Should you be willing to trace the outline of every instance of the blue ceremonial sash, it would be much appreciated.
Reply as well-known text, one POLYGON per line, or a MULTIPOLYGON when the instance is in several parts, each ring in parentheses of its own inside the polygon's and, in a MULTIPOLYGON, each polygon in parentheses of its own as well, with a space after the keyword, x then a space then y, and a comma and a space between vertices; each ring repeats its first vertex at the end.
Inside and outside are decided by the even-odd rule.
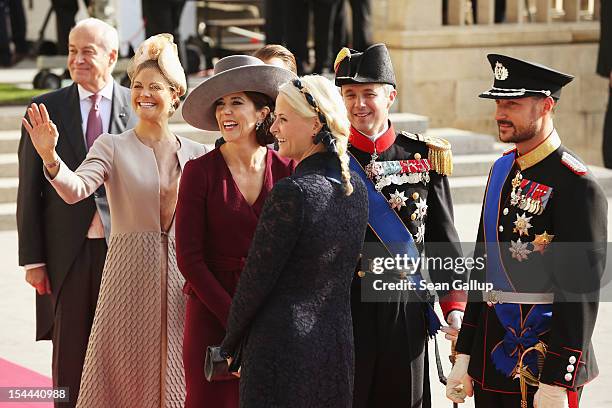
POLYGON ((487 269, 486 274, 487 282, 493 283, 495 290, 510 291, 514 291, 514 288, 509 279, 503 266, 501 259, 501 254, 497 236, 501 194, 505 182, 513 166, 515 158, 515 152, 503 156, 494 163, 486 191, 483 220, 484 224, 485 239, 487 259, 487 269))
MULTIPOLYGON (((508 377, 513 375, 522 351, 535 345, 538 341, 538 337, 550 328, 552 316, 552 305, 533 305, 526 317, 522 316, 521 304, 504 303, 494 305, 495 312, 506 333, 502 341, 495 346, 491 353, 491 358, 496 369, 508 377)), ((498 239, 498 223, 502 190, 506 180, 509 175, 515 160, 515 152, 503 156, 494 163, 486 191, 483 220, 484 226, 487 260, 486 281, 493 284, 494 290, 514 292, 515 288, 512 284, 501 260, 501 250, 498 239)), ((525 356, 524 362, 534 374, 538 375, 537 356, 535 352, 525 356)))
MULTIPOLYGON (((390 255, 394 256, 398 255, 402 256, 405 254, 415 262, 420 256, 412 235, 396 212, 390 206, 387 200, 380 192, 376 190, 373 183, 367 176, 364 170, 355 157, 349 153, 350 162, 349 166, 363 181, 366 187, 368 195, 369 208, 368 223, 378 236, 390 255)), ((427 306, 428 334, 433 337, 441 327, 441 323, 430 302, 425 302, 427 306)), ((419 272, 416 270, 414 274, 409 275, 410 279, 416 282, 417 288, 423 279, 419 272)))

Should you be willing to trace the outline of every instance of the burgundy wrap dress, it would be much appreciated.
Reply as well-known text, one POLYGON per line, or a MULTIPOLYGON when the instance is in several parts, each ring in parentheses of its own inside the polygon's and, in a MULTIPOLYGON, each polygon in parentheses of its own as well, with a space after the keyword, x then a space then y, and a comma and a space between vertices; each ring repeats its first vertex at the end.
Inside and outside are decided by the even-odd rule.
POLYGON ((209 153, 188 163, 184 169, 180 184, 176 215, 177 263, 186 280, 184 291, 188 295, 183 344, 183 357, 187 391, 185 408, 237 408, 239 403, 238 390, 238 380, 209 383, 204 376, 205 349, 210 345, 219 345, 225 336, 226 325, 232 299, 241 272, 243 268, 263 205, 275 182, 290 175, 293 169, 293 162, 280 157, 274 150, 267 150, 264 180, 261 192, 252 206, 243 197, 219 149, 215 149, 209 153))

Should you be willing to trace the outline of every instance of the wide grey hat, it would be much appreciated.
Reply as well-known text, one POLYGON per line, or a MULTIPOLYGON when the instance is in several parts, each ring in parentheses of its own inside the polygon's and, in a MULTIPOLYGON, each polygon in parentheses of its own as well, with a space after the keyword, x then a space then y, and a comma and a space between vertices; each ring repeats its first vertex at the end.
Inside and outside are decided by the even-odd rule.
POLYGON ((279 86, 297 77, 294 73, 284 68, 266 64, 256 57, 244 55, 232 55, 220 59, 214 67, 214 75, 209 78, 193 89, 186 99, 182 109, 182 115, 186 122, 195 127, 204 130, 219 130, 215 115, 215 103, 219 98, 232 93, 250 91, 262 93, 273 99, 277 98, 279 86))

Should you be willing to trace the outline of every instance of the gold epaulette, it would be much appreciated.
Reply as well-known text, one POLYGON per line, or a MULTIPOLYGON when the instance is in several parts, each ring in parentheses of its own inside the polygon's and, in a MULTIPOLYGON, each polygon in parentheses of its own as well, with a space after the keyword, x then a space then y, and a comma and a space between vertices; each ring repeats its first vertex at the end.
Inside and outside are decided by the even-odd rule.
POLYGON ((425 141, 429 149, 428 156, 431 168, 442 175, 450 176, 452 174, 453 168, 451 145, 447 140, 440 138, 429 136, 425 136, 425 141))
POLYGON ((429 149, 428 155, 428 159, 430 163, 431 169, 442 175, 450 176, 452 174, 453 168, 451 145, 447 140, 437 137, 427 135, 415 134, 403 131, 402 130, 401 134, 411 139, 424 142, 429 149))

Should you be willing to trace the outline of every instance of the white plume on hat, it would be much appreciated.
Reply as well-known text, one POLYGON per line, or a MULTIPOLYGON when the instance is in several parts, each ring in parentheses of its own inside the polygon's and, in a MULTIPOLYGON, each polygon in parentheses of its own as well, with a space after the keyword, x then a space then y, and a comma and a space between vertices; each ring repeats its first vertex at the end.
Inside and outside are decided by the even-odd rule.
POLYGON ((149 60, 156 60, 162 73, 177 90, 180 96, 185 94, 187 87, 185 72, 178 57, 178 51, 177 46, 173 41, 173 35, 166 33, 152 36, 146 40, 139 46, 134 55, 127 70, 129 78, 133 80, 139 66, 143 63, 149 60))

